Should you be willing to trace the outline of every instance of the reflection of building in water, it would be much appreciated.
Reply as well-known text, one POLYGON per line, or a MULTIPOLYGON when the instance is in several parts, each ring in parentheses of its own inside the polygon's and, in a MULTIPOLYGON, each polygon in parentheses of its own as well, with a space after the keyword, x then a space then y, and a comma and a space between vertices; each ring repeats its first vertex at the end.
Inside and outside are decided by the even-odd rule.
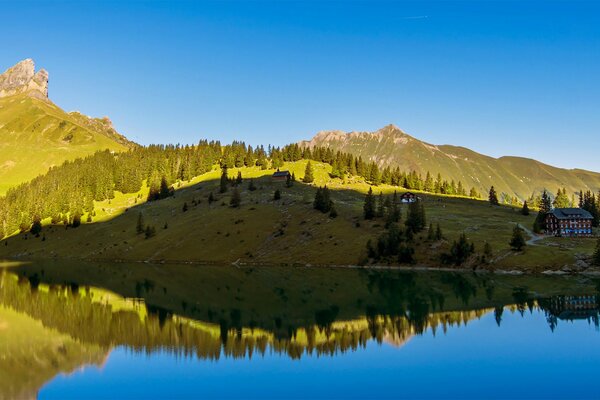
POLYGON ((540 307, 546 312, 546 316, 552 330, 556 327, 558 320, 568 321, 579 320, 587 320, 599 327, 599 316, 600 308, 598 295, 581 295, 577 296, 569 295, 557 296, 539 301, 540 307))

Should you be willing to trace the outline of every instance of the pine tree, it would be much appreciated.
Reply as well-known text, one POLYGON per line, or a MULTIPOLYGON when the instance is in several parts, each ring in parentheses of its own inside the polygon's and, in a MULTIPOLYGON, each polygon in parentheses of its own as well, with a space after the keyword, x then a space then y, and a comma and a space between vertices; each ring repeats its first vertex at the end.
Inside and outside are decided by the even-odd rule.
POLYGON ((552 211, 552 203, 548 191, 544 190, 540 199, 539 211, 534 222, 533 229, 535 233, 541 233, 546 231, 546 215, 552 211))
POLYGON ((484 262, 488 263, 492 260, 493 256, 493 251, 492 247, 490 243, 486 241, 484 245, 484 249, 483 254, 484 258, 484 262))
POLYGON ((228 173, 227 170, 227 166, 223 166, 220 181, 220 193, 223 193, 227 192, 229 183, 228 173))
POLYGON ((281 193, 279 189, 277 189, 277 191, 276 189, 274 193, 273 200, 275 200, 276 201, 281 199, 281 193))
POLYGON ((139 234, 143 233, 145 228, 144 227, 144 221, 143 214, 140 212, 138 215, 138 217, 136 227, 136 233, 139 234))
POLYGON ((384 197, 382 192, 380 192, 380 194, 378 197, 377 205, 376 210, 376 216, 379 218, 383 217, 385 214, 385 206, 384 197))
POLYGON ((305 183, 311 183, 315 180, 314 179, 313 173, 314 175, 313 167, 311 161, 307 161, 309 162, 307 163, 303 179, 304 184, 305 183))
POLYGON ((148 225, 145 230, 145 239, 148 239, 156 235, 156 230, 154 226, 152 226, 148 225))
POLYGON ((183 212, 187 212, 188 210, 188 206, 187 202, 184 202, 182 209, 183 212))
POLYGON ((167 178, 163 176, 161 179, 160 186, 159 195, 159 199, 163 199, 168 197, 172 195, 171 190, 166 179, 167 178))
POLYGON ((521 214, 525 216, 531 215, 530 214, 530 212, 527 201, 524 201, 523 206, 521 210, 521 214))
POLYGON ((232 192, 231 198, 230 201, 230 206, 234 208, 238 208, 240 206, 241 200, 240 194, 238 189, 235 187, 232 192))
POLYGON ((375 218, 375 200, 373 196, 372 188, 369 188, 369 190, 365 198, 365 200, 363 208, 364 214, 364 218, 368 220, 371 220, 375 218))
POLYGON ((242 175, 241 171, 238 171, 237 177, 235 183, 237 184, 235 185, 240 185, 243 181, 242 175))
POLYGON ((255 191, 257 189, 254 183, 254 180, 252 179, 250 179, 248 187, 249 192, 250 191, 255 191))
POLYGON ((517 225, 513 228, 513 232, 511 240, 509 243, 512 249, 517 251, 521 251, 526 245, 526 242, 523 235, 523 230, 517 225))
POLYGON ((435 239, 438 240, 438 241, 443 239, 443 236, 441 228, 439 223, 438 222, 436 230, 435 239))
POLYGON ((33 219, 33 222, 30 229, 30 233, 35 236, 38 237, 42 230, 42 227, 41 218, 39 215, 35 215, 33 219))
POLYGON ((554 208, 568 208, 570 205, 570 201, 569 199, 565 188, 561 189, 563 190, 559 189, 553 203, 554 208))
POLYGON ((209 205, 216 201, 216 199, 212 191, 209 193, 208 200, 209 205))
POLYGON ((491 186, 489 193, 489 203, 496 206, 499 205, 499 202, 497 194, 494 188, 494 186, 491 186))
POLYGON ((291 186, 292 188, 293 183, 292 176, 289 174, 288 173, 286 180, 286 187, 290 188, 291 186))
POLYGON ((479 193, 475 188, 476 187, 472 187, 469 194, 469 197, 474 198, 480 198, 480 194, 479 193))

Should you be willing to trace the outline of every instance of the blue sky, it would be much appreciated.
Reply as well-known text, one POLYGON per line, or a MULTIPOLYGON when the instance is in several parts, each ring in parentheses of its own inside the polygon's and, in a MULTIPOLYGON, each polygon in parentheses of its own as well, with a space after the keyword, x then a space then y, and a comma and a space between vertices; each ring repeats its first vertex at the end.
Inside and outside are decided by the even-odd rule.
POLYGON ((1 2, 2 11, 0 65, 2 71, 23 58, 32 58, 50 73, 50 97, 58 106, 96 116, 109 116, 119 131, 141 143, 193 143, 202 138, 280 145, 307 138, 321 130, 375 130, 390 123, 429 143, 462 145, 492 156, 522 155, 563 167, 579 167, 600 171, 600 2, 578 1, 352 2, 331 1, 327 2, 128 2, 1 2))

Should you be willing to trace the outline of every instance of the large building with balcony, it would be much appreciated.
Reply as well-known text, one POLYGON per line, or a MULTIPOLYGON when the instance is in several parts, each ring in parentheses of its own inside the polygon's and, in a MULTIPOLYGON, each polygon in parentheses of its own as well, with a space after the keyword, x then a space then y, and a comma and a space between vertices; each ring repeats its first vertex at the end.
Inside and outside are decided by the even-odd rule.
POLYGON ((590 237, 593 233, 592 228, 593 216, 586 210, 578 208, 558 208, 553 210, 546 215, 546 233, 557 236, 570 237, 590 237))

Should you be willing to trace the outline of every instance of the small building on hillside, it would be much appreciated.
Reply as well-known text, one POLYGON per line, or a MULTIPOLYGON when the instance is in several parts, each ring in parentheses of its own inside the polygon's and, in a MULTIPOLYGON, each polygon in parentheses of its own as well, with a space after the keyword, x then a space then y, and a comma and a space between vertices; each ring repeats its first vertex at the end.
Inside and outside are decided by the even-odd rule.
POLYGON ((272 176, 272 180, 275 181, 287 181, 288 177, 291 176, 290 172, 286 170, 282 171, 281 171, 278 169, 272 176))
POLYGON ((592 227, 593 217, 588 211, 578 208, 558 208, 553 210, 546 215, 546 233, 557 236, 572 237, 588 237, 592 236, 592 227))
POLYGON ((415 194, 411 192, 404 192, 406 193, 402 193, 399 197, 400 202, 403 203, 413 203, 421 199, 415 194))

